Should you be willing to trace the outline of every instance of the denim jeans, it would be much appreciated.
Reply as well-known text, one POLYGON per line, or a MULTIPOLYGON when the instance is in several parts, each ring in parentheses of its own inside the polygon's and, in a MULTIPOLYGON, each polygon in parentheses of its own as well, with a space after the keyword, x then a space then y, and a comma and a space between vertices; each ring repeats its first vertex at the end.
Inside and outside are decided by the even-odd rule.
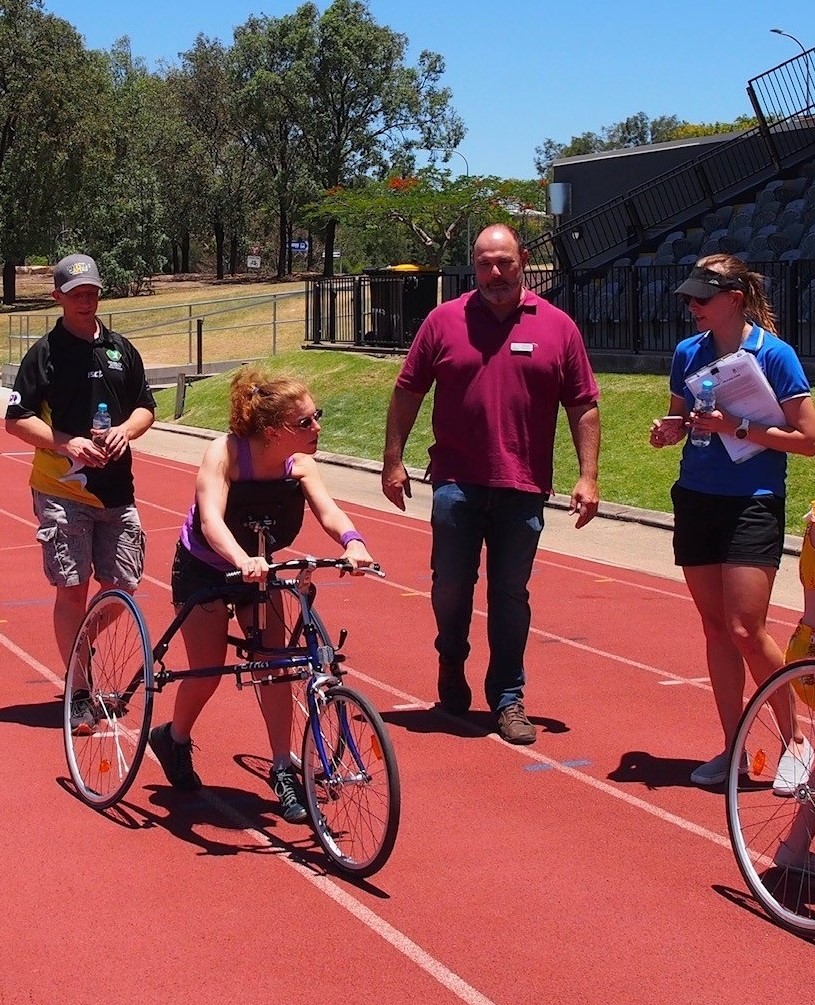
POLYGON ((525 679, 523 660, 530 624, 529 594, 527 587, 543 523, 543 511, 548 495, 457 483, 437 483, 433 485, 432 526, 432 582, 431 597, 438 633, 435 644, 441 660, 450 664, 464 663, 470 651, 469 634, 482 545, 486 544, 487 632, 490 655, 484 686, 488 706, 496 712, 522 698, 525 679))

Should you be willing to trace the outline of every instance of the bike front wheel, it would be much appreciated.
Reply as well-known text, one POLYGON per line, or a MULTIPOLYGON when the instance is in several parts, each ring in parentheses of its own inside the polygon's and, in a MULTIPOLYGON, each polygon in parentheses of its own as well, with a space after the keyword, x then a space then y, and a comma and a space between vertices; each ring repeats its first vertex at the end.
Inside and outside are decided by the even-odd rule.
MULTIPOLYGON (((281 588, 276 594, 273 609, 270 616, 279 621, 283 644, 287 648, 305 647, 305 633, 301 606, 296 591, 281 588)), ((307 689, 311 674, 304 672, 301 678, 292 681, 287 685, 290 691, 292 710, 290 738, 290 758, 296 768, 301 769, 301 757, 304 734, 309 715, 307 689)), ((317 632, 317 642, 319 646, 330 645, 330 639, 323 623, 316 611, 310 608, 310 618, 317 632)), ((309 608, 313 603, 317 588, 312 583, 308 597, 309 608)), ((256 689, 256 696, 260 702, 260 694, 256 689)), ((283 687, 279 684, 274 686, 283 687)))
POLYGON ((727 822, 732 845, 741 873, 755 898, 773 919, 792 932, 815 935, 815 859, 811 847, 815 831, 815 701, 815 662, 799 661, 781 669, 762 685, 746 706, 732 748, 727 780, 727 822), (788 746, 778 725, 777 710, 785 718, 793 708, 805 743, 788 746), (797 781, 790 788, 780 787, 776 777, 780 759, 789 749, 797 781))
POLYGON ((327 855, 342 872, 358 877, 369 876, 382 868, 393 850, 399 824, 401 799, 397 762, 392 744, 382 719, 366 698, 349 688, 339 686, 328 690, 317 702, 317 715, 307 725, 303 741, 302 772, 308 810, 317 838, 327 855))
POLYGON ((147 628, 136 602, 126 593, 114 590, 99 594, 90 605, 78 631, 71 653, 65 686, 63 718, 64 743, 70 775, 82 800, 97 809, 105 809, 120 800, 131 786, 144 755, 151 718, 153 697, 153 659, 147 628))
MULTIPOLYGON (((306 728, 309 720, 308 695, 310 674, 291 683, 292 707, 292 718, 290 739, 291 759, 296 768, 302 768, 301 756, 306 728)), ((316 611, 312 609, 309 615, 317 633, 317 644, 321 647, 330 645, 330 639, 323 623, 316 611)), ((306 645, 302 617, 298 621, 291 635, 289 645, 293 647, 306 645)))

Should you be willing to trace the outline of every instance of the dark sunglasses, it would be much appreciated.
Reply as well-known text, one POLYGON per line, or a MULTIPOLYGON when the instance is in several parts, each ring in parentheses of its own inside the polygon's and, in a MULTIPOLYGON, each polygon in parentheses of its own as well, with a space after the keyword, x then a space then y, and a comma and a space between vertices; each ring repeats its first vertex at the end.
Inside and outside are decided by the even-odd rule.
POLYGON ((722 290, 715 292, 710 298, 700 298, 685 294, 681 294, 681 298, 685 305, 687 306, 694 302, 698 304, 705 304, 707 303, 721 292, 727 292, 722 290))
POLYGON ((317 409, 309 416, 305 416, 296 421, 294 424, 298 429, 306 430, 310 428, 314 422, 319 422, 323 415, 323 409, 317 409))

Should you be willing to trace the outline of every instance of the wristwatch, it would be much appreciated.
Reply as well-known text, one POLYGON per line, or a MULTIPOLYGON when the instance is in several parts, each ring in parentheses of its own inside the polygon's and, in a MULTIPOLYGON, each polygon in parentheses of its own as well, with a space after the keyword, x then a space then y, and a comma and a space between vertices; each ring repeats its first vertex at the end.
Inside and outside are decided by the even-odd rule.
POLYGON ((741 440, 745 439, 748 434, 750 426, 750 422, 748 418, 744 417, 741 421, 739 425, 734 432, 735 437, 741 440))

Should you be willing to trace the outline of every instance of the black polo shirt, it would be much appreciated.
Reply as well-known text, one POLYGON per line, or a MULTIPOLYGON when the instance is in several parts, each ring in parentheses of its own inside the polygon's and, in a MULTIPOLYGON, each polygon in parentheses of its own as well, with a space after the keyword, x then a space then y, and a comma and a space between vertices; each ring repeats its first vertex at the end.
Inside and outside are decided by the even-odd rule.
MULTIPOLYGON (((54 429, 72 436, 89 436, 93 416, 100 402, 107 403, 113 425, 120 425, 138 406, 155 411, 155 401, 147 384, 141 356, 128 340, 99 323, 100 333, 92 343, 77 337, 66 330, 60 319, 52 330, 29 349, 21 363, 6 412, 6 420, 37 416, 54 429)), ((129 446, 123 457, 100 468, 77 467, 68 457, 49 450, 36 448, 30 481, 32 488, 49 495, 71 499, 97 507, 112 508, 131 504, 134 500, 131 452, 129 446)))

